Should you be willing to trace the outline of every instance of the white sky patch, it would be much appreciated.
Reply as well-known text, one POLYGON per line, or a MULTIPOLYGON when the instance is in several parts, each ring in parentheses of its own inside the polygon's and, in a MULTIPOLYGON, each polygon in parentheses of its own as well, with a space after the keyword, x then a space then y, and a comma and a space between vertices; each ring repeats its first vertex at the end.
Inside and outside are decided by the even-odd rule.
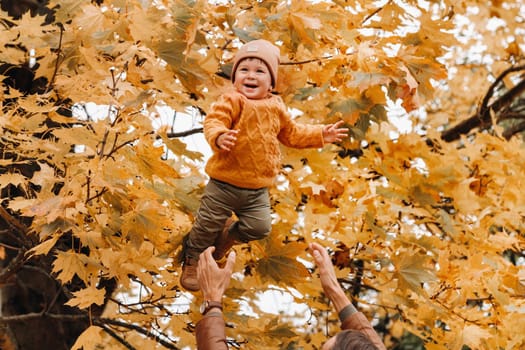
POLYGON ((302 325, 310 318, 310 314, 308 311, 308 305, 296 303, 291 292, 275 287, 275 289, 270 289, 258 294, 258 300, 254 302, 261 310, 267 313, 277 315, 284 315, 293 316, 294 325, 302 325))
MULTIPOLYGON (((171 132, 181 132, 196 129, 202 127, 202 123, 199 119, 201 118, 197 114, 183 113, 176 113, 168 106, 161 106, 157 108, 159 115, 159 119, 155 122, 154 126, 158 128, 163 125, 169 125, 171 132)), ((205 139, 204 134, 202 132, 179 138, 183 142, 187 145, 188 150, 203 153, 205 161, 211 156, 212 152, 211 148, 205 139)))
POLYGON ((397 128, 397 132, 393 131, 389 131, 389 136, 392 140, 398 138, 400 134, 410 133, 413 129, 412 122, 409 115, 402 106, 402 100, 399 99, 395 102, 388 99, 386 109, 387 109, 388 117, 389 122, 393 124, 397 128))

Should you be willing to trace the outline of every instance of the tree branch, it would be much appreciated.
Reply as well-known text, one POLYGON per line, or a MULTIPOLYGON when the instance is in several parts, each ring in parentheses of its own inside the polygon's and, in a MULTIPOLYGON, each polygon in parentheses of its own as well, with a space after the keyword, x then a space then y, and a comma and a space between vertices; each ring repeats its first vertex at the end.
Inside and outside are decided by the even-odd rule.
MULTIPOLYGON (((112 325, 122 327, 133 330, 141 334, 158 342, 165 347, 169 349, 176 350, 180 350, 176 346, 164 340, 158 335, 139 326, 132 324, 112 319, 104 318, 94 319, 94 321, 112 325)), ((166 335, 162 334, 164 337, 168 338, 166 335)))
POLYGON ((137 350, 131 344, 117 334, 109 327, 104 324, 100 324, 99 326, 108 334, 117 341, 124 346, 129 350, 137 350))
POLYGON ((95 195, 92 196, 87 198, 85 202, 87 204, 88 204, 93 200, 99 197, 100 197, 105 194, 108 190, 108 188, 107 187, 103 187, 100 191, 97 191, 95 195))
POLYGON ((363 25, 371 18, 380 12, 385 6, 390 4, 394 0, 389 0, 386 4, 378 8, 370 14, 369 15, 365 17, 361 23, 361 25, 363 25))
MULTIPOLYGON (((7 244, 3 242, 0 242, 0 246, 5 248, 11 250, 19 251, 21 248, 7 244)), ((0 232, 0 236, 2 234, 8 234, 7 230, 2 230, 4 231, 0 232)))
POLYGON ((507 140, 508 140, 513 136, 521 132, 525 131, 525 121, 523 121, 513 126, 508 128, 503 131, 502 136, 507 140))
POLYGON ((24 235, 28 234, 27 233, 27 228, 12 216, 4 207, 0 205, 0 217, 1 217, 6 221, 8 225, 15 229, 20 233, 24 235))
POLYGON ((52 75, 45 90, 44 95, 48 93, 52 87, 53 84, 56 78, 57 73, 60 65, 60 58, 62 51, 62 45, 64 29, 63 25, 60 23, 56 24, 58 25, 60 29, 60 33, 58 46, 56 50, 56 58, 54 70, 52 75))
MULTIPOLYGON (((43 317, 44 313, 43 312, 39 312, 37 313, 30 313, 18 315, 10 316, 0 316, 0 324, 5 324, 19 322, 23 322, 34 319, 43 317)), ((66 316, 73 316, 71 315, 63 315, 66 316)))
POLYGON ((8 266, 0 271, 0 285, 7 283, 11 276, 13 275, 23 266, 25 259, 24 260, 26 250, 20 250, 16 257, 14 259, 10 260, 8 266))
MULTIPOLYGON (((106 318, 100 318, 96 317, 91 319, 94 324, 103 328, 107 332, 107 325, 110 325, 124 328, 135 331, 157 342, 168 349, 174 350, 178 350, 180 349, 170 342, 163 339, 162 337, 169 339, 168 336, 160 332, 157 334, 137 325, 117 320, 106 318)), ((5 324, 19 322, 23 322, 34 319, 48 317, 56 320, 69 321, 90 320, 89 314, 85 313, 75 315, 67 314, 56 314, 44 312, 37 313, 29 313, 21 315, 9 316, 0 316, 0 324, 5 324)))
POLYGON ((199 133, 201 133, 203 132, 203 128, 201 127, 202 128, 197 128, 188 130, 181 132, 175 133, 169 132, 171 133, 167 133, 167 137, 170 138, 176 138, 188 136, 199 133))
MULTIPOLYGON (((488 102, 493 95, 496 88, 503 80, 508 74, 525 69, 525 65, 521 65, 523 66, 510 67, 501 73, 491 85, 488 90, 480 106, 478 114, 484 115, 487 111, 488 102)), ((496 111, 500 108, 495 108, 496 111)))
MULTIPOLYGON (((525 89, 525 79, 524 79, 491 104, 488 109, 484 112, 483 116, 487 116, 485 118, 489 119, 490 115, 489 110, 499 111, 503 107, 510 104, 514 98, 522 94, 525 89)), ((524 68, 525 70, 525 65, 524 68)))
POLYGON ((450 142, 459 139, 460 135, 466 134, 476 127, 483 127, 491 122, 491 118, 490 111, 498 112, 505 106, 509 105, 513 99, 522 94, 525 90, 525 78, 504 94, 489 105, 488 102, 493 95, 496 88, 506 75, 512 72, 523 70, 525 70, 525 65, 519 65, 521 66, 511 67, 504 71, 494 82, 489 88, 487 93, 483 99, 476 113, 467 119, 462 121, 451 128, 446 130, 441 134, 441 138, 445 141, 450 142))
POLYGON ((521 112, 522 113, 518 112, 513 111, 505 113, 504 113, 498 116, 498 122, 500 122, 505 120, 518 119, 525 119, 525 113, 521 112))
MULTIPOLYGON (((368 290, 372 290, 376 292, 380 291, 376 288, 370 285, 363 283, 357 283, 355 280, 346 278, 339 278, 337 279, 340 284, 344 283, 345 284, 349 284, 352 288, 352 294, 354 297, 357 296, 353 294, 355 290, 360 289, 359 290, 363 288, 368 290), (358 284, 358 288, 354 285, 358 284)), ((345 289, 347 288, 342 288, 345 289)))

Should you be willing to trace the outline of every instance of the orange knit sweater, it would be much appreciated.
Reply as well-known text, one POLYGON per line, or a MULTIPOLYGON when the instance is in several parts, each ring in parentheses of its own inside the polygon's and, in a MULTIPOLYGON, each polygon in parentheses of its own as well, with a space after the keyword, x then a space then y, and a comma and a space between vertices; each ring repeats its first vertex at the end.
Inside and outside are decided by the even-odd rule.
POLYGON ((208 175, 212 178, 243 188, 254 189, 271 186, 279 169, 281 160, 280 143, 288 147, 301 148, 318 148, 324 145, 322 133, 323 125, 311 125, 298 123, 292 120, 282 99, 278 96, 269 94, 268 98, 257 100, 251 100, 236 91, 226 93, 220 97, 204 120, 204 134, 213 151, 212 155, 205 168, 208 175), (230 151, 220 150, 216 143, 218 136, 230 129, 239 130, 234 148, 230 151))

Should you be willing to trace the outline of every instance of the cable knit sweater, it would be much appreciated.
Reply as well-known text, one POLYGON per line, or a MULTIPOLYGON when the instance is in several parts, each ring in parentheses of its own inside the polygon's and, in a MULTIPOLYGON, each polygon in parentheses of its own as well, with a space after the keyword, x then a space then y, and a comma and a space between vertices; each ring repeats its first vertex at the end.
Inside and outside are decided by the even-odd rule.
POLYGON ((213 151, 212 155, 205 168, 208 175, 212 178, 243 188, 256 189, 271 186, 279 170, 281 159, 280 146, 279 142, 289 147, 300 148, 318 148, 324 145, 322 133, 323 125, 312 125, 298 123, 292 120, 282 99, 278 96, 269 94, 267 98, 259 100, 252 100, 233 90, 221 96, 204 120, 204 134, 213 151), (234 148, 228 152, 218 148, 216 141, 219 135, 231 129, 239 130, 234 148))

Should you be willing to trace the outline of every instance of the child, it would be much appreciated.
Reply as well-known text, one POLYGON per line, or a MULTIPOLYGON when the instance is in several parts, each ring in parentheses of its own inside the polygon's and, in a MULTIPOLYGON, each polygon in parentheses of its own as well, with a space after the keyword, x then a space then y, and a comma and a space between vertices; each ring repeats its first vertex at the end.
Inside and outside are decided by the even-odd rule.
POLYGON ((263 239, 271 232, 271 211, 268 187, 272 185, 280 166, 280 142, 289 147, 300 148, 320 148, 326 143, 338 142, 347 135, 348 129, 340 128, 342 121, 328 125, 309 125, 298 123, 292 120, 282 99, 271 93, 277 82, 280 51, 277 47, 265 40, 256 40, 247 43, 239 49, 234 58, 232 72, 233 89, 222 95, 212 107, 204 122, 204 134, 213 151, 205 169, 210 179, 205 189, 193 227, 185 239, 183 253, 183 264, 181 284, 186 290, 199 291, 196 273, 197 264, 200 253, 210 246, 215 246, 214 258, 219 261, 234 244, 263 239), (232 212, 237 216, 237 221, 232 220, 232 212))

